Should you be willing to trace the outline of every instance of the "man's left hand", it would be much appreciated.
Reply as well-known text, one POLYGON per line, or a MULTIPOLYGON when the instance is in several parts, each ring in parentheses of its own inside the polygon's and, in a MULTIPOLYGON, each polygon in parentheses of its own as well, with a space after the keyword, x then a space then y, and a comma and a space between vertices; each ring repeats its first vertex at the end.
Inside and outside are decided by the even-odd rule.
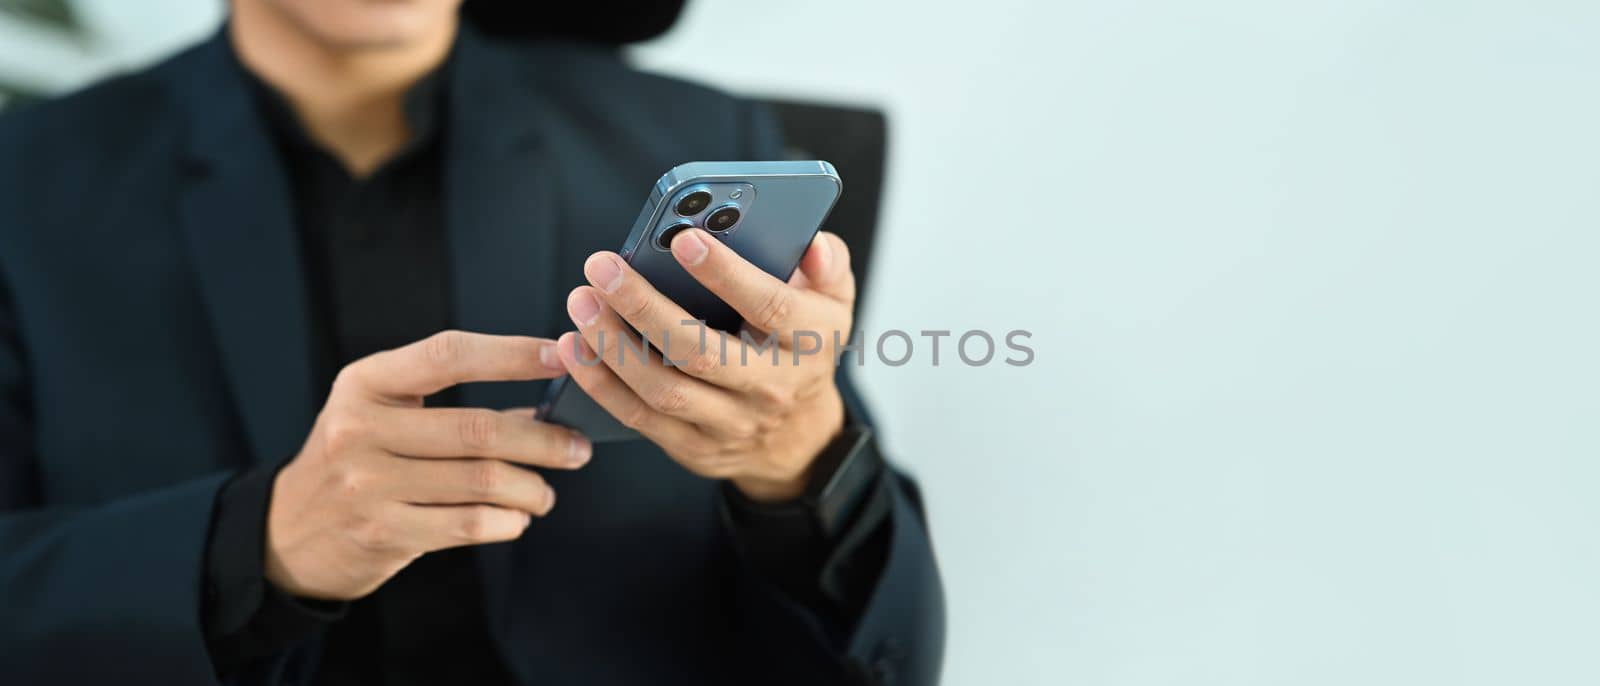
POLYGON ((692 322, 689 313, 660 293, 613 252, 597 252, 586 261, 584 271, 591 285, 573 289, 566 304, 579 332, 562 335, 558 347, 563 362, 576 382, 601 406, 695 474, 729 480, 749 498, 771 502, 794 499, 804 492, 811 463, 844 426, 843 401, 834 379, 836 361, 851 332, 855 286, 846 245, 838 236, 823 231, 815 237, 788 283, 759 269, 699 228, 682 231, 671 243, 672 254, 685 270, 744 317, 748 340, 692 322), (629 330, 624 322, 647 336, 653 346, 641 360, 639 334, 629 330), (760 347, 770 335, 778 350, 760 347))

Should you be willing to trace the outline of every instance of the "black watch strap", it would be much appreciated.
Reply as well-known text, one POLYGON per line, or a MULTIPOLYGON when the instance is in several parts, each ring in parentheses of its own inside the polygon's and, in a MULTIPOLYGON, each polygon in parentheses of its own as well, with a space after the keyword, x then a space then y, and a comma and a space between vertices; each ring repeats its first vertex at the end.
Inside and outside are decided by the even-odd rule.
POLYGON ((814 463, 806 491, 802 499, 814 514, 820 531, 830 540, 836 539, 853 519, 872 492, 872 487, 884 470, 885 464, 876 447, 871 428, 847 425, 824 449, 814 463))

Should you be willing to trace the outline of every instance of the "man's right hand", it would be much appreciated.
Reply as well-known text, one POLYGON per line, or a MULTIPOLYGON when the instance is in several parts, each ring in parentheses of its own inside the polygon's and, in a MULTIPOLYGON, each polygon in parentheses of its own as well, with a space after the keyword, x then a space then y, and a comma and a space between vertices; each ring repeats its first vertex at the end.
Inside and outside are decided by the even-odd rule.
POLYGON ((556 496, 540 475, 511 463, 566 469, 581 467, 591 456, 591 443, 573 431, 534 420, 530 412, 456 408, 423 408, 423 397, 464 382, 548 379, 565 373, 551 340, 449 331, 353 362, 341 371, 303 449, 276 477, 267 523, 266 579, 287 593, 305 598, 347 600, 368 595, 421 554, 445 548, 518 539, 533 517, 547 514, 556 496))

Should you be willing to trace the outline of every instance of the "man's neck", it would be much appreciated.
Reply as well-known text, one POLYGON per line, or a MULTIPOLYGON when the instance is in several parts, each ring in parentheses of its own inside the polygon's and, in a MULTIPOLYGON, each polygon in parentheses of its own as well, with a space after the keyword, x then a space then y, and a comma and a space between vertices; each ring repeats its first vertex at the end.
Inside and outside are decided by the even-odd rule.
POLYGON ((281 12, 263 2, 248 0, 233 3, 233 14, 228 28, 231 44, 245 67, 286 98, 311 139, 332 153, 353 175, 365 177, 399 152, 411 135, 403 109, 405 91, 446 60, 458 28, 453 23, 416 45, 349 48, 327 45, 296 25, 281 12))

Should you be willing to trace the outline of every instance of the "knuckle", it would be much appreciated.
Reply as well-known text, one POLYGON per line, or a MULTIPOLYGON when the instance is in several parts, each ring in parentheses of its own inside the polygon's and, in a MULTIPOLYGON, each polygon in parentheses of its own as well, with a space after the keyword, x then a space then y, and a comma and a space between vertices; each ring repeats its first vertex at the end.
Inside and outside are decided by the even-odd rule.
POLYGON ((489 460, 475 462, 468 467, 468 488, 473 497, 491 498, 499 494, 505 485, 505 476, 499 467, 500 463, 489 460))
POLYGON ((785 415, 791 412, 796 406, 796 400, 792 394, 784 393, 776 393, 771 396, 770 405, 774 413, 781 415, 785 415))
POLYGON ((465 508, 458 525, 458 535, 463 539, 469 541, 482 541, 492 539, 497 533, 496 526, 497 514, 492 506, 476 505, 465 508))
POLYGON ((623 318, 630 321, 637 321, 648 315, 652 308, 652 302, 650 298, 634 296, 626 299, 619 311, 623 318))
POLYGON ((767 383, 755 386, 751 391, 761 405, 763 407, 776 414, 784 414, 793 408, 795 401, 794 395, 788 388, 778 384, 767 383))
POLYGON ((466 345, 466 337, 463 332, 454 330, 446 330, 435 334, 424 340, 423 349, 428 360, 440 366, 451 366, 461 359, 466 345))
POLYGON ((359 367, 360 361, 355 361, 341 368, 336 375, 330 387, 330 395, 336 395, 348 392, 359 384, 358 379, 360 372, 359 367))
POLYGON ((661 412, 669 414, 677 414, 686 410, 689 403, 689 397, 680 383, 668 383, 660 386, 652 395, 650 402, 650 406, 661 412))
POLYGON ((756 420, 752 421, 741 422, 736 428, 734 435, 736 439, 747 441, 753 439, 769 430, 764 421, 756 420))
POLYGON ((464 446, 472 450, 487 450, 493 447, 499 438, 500 428, 498 416, 489 412, 480 412, 475 411, 463 413, 458 423, 459 438, 464 446))
POLYGON ((626 427, 639 431, 646 429, 653 411, 646 403, 638 403, 618 418, 626 427))
POLYGON ((367 489, 370 484, 370 478, 366 471, 358 467, 347 465, 335 468, 332 477, 333 484, 339 494, 348 498, 352 498, 362 495, 367 489))
POLYGON ((689 356, 680 366, 687 373, 694 376, 704 376, 713 372, 722 365, 718 355, 708 349, 701 349, 689 356))
POLYGON ((747 441, 757 435, 759 431, 759 421, 750 419, 737 419, 719 429, 718 434, 733 442, 742 442, 747 441))
POLYGON ((772 289, 766 296, 756 311, 756 321, 753 322, 757 327, 769 332, 784 322, 788 320, 794 308, 793 295, 789 288, 780 286, 772 289))
POLYGON ((331 412, 325 419, 324 430, 324 446, 328 452, 336 454, 353 449, 363 444, 369 436, 370 428, 364 419, 352 411, 331 412))
POLYGON ((777 415, 764 415, 755 422, 753 431, 747 438, 757 438, 778 430, 786 421, 784 417, 777 415))

